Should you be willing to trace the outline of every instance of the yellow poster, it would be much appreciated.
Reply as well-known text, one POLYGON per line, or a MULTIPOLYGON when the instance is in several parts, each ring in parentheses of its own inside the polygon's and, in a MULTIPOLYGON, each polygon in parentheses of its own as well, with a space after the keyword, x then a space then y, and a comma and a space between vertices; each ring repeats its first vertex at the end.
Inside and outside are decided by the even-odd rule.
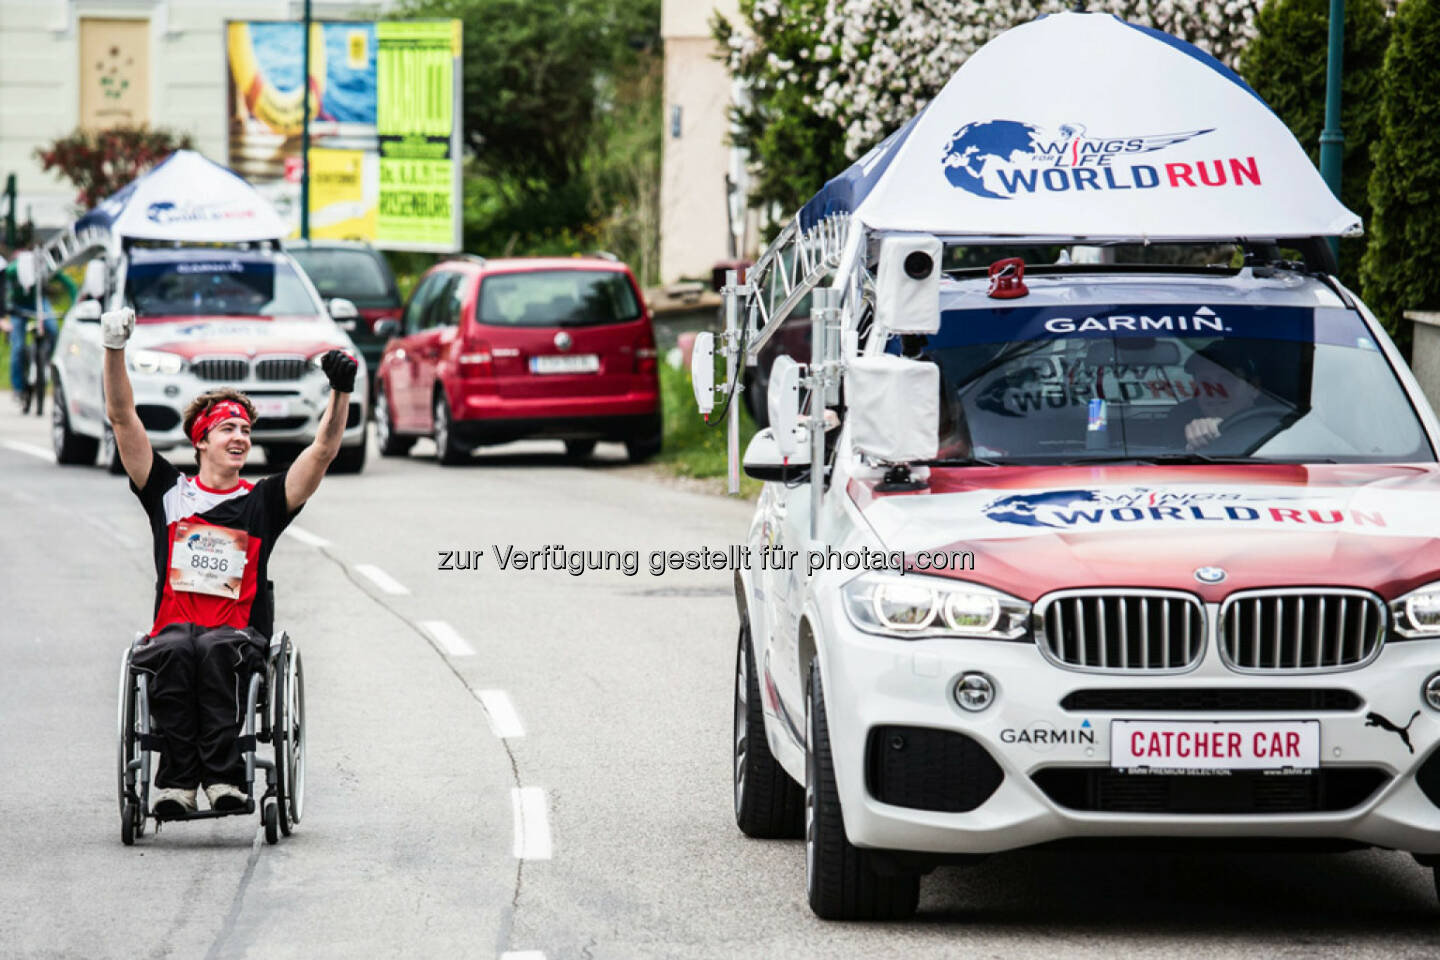
POLYGON ((379 179, 377 158, 367 151, 312 148, 310 152, 310 229, 312 238, 375 241, 377 234, 377 214, 379 203, 379 179))

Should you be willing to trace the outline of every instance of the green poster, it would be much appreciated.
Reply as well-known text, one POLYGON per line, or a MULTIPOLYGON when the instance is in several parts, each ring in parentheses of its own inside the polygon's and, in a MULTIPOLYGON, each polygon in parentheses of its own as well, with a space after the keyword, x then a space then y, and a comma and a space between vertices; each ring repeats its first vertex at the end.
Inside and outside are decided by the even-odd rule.
POLYGON ((378 72, 377 132, 379 143, 379 202, 377 240, 381 247, 446 250, 457 249, 458 228, 457 71, 460 52, 460 21, 412 21, 408 22, 381 22, 376 25, 378 72))

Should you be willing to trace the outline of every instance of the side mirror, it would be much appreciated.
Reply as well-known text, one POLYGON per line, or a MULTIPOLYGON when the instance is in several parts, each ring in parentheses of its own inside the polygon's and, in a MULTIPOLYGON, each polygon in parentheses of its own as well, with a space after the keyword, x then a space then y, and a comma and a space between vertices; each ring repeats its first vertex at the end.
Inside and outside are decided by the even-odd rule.
POLYGON ((846 391, 851 442, 856 450, 873 460, 885 463, 905 463, 934 459, 938 452, 939 406, 939 367, 933 363, 885 355, 851 359, 846 375, 846 391))
POLYGON ((15 255, 16 271, 16 277, 21 287, 27 290, 33 289, 36 281, 36 268, 33 251, 21 251, 15 255))
POLYGON ((106 261, 102 258, 94 258, 86 263, 82 284, 79 293, 98 299, 104 297, 107 291, 108 281, 108 271, 106 261))
POLYGON ((328 310, 332 319, 338 322, 356 320, 359 316, 357 308, 351 300, 344 298, 334 298, 328 301, 328 310))
POLYGON ((700 413, 707 418, 714 408, 714 359, 713 333, 707 331, 696 334, 691 356, 691 381, 695 400, 700 413))
POLYGON ((100 301, 91 299, 79 302, 74 308, 70 315, 70 319, 81 322, 100 322, 102 310, 100 301))
POLYGON ((743 470, 749 477, 766 482, 781 481, 792 477, 798 471, 809 467, 809 449, 804 442, 806 430, 798 426, 791 429, 791 444, 799 450, 799 457, 782 455, 774 433, 774 427, 767 427, 757 432, 748 444, 743 457, 743 470))
POLYGON ((899 234, 882 239, 876 278, 876 322, 895 333, 918 334, 933 334, 939 330, 939 293, 940 269, 943 246, 939 239, 930 234, 899 234))
POLYGON ((799 415, 799 366, 790 356, 782 354, 776 357, 771 367, 767 399, 769 422, 776 431, 774 441, 782 458, 793 458, 801 446, 795 439, 794 427, 799 415))
POLYGON ((398 336, 400 332, 400 326, 398 321, 392 318, 388 318, 377 321, 374 327, 374 332, 378 337, 389 339, 398 336))

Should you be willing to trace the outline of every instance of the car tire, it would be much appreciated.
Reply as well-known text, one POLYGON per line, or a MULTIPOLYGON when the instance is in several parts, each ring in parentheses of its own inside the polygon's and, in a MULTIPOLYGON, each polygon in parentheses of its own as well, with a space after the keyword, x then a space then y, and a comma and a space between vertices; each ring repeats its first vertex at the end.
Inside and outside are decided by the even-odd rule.
POLYGON ((386 389, 383 384, 377 384, 375 404, 373 408, 378 449, 382 457, 400 457, 408 455, 417 438, 397 435, 395 431, 386 389))
POLYGON ((762 378, 757 368, 751 369, 747 368, 744 378, 743 396, 745 405, 758 429, 763 429, 769 426, 767 389, 768 385, 768 378, 762 378))
POLYGON ((342 446, 336 456, 327 469, 327 474, 357 474, 363 471, 366 462, 368 449, 368 434, 364 434, 361 443, 351 446, 342 446))
POLYGON ((793 780, 771 753, 766 735, 761 697, 748 620, 742 617, 737 646, 733 736, 734 811, 738 828, 747 836, 760 839, 801 838, 804 834, 805 789, 793 780))
POLYGON ((565 455, 568 460, 583 460, 589 458, 593 453, 597 444, 596 440, 565 440, 565 455))
POLYGON ((637 438, 626 441, 627 459, 632 463, 642 463, 651 459, 659 453, 662 447, 661 433, 657 432, 654 436, 637 438))
POLYGON ((920 876, 912 873, 882 873, 875 871, 869 851, 853 846, 847 838, 834 770, 819 663, 812 660, 810 667, 807 724, 805 837, 807 898, 813 912, 823 919, 862 921, 903 920, 913 915, 918 905, 920 876))
POLYGON ((99 444, 98 439, 77 434, 71 430, 61 381, 58 377, 54 379, 54 395, 52 399, 51 424, 52 445, 57 463, 63 465, 86 465, 95 463, 99 444))
POLYGON ((288 467, 304 449, 304 445, 293 443, 273 443, 262 446, 266 457, 267 466, 278 468, 288 467))
POLYGON ((462 463, 469 458, 469 450, 457 444, 452 427, 451 411, 443 391, 436 391, 433 409, 434 421, 432 435, 436 445, 436 461, 443 465, 454 465, 462 463))
POLYGON ((112 427, 107 423, 104 428, 104 433, 99 444, 99 465, 112 475, 120 475, 125 473, 125 469, 119 453, 112 427))

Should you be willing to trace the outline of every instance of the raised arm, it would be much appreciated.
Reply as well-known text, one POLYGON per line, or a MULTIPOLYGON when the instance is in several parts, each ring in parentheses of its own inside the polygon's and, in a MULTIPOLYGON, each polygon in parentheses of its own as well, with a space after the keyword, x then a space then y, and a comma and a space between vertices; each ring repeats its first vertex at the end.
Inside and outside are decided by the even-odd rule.
POLYGON ((144 488, 149 476, 153 459, 152 448, 145 429, 137 414, 125 359, 125 346, 134 328, 134 311, 127 307, 102 314, 102 340, 104 347, 103 384, 107 416, 114 434, 117 453, 128 475, 137 488, 144 488))
POLYGON ((315 440, 300 453, 291 466, 286 476, 285 491, 288 510, 293 512, 305 503, 317 489, 326 470, 339 452, 347 418, 349 397, 353 390, 358 368, 356 361, 339 349, 329 351, 322 360, 322 369, 328 377, 332 389, 327 407, 322 415, 315 440))

